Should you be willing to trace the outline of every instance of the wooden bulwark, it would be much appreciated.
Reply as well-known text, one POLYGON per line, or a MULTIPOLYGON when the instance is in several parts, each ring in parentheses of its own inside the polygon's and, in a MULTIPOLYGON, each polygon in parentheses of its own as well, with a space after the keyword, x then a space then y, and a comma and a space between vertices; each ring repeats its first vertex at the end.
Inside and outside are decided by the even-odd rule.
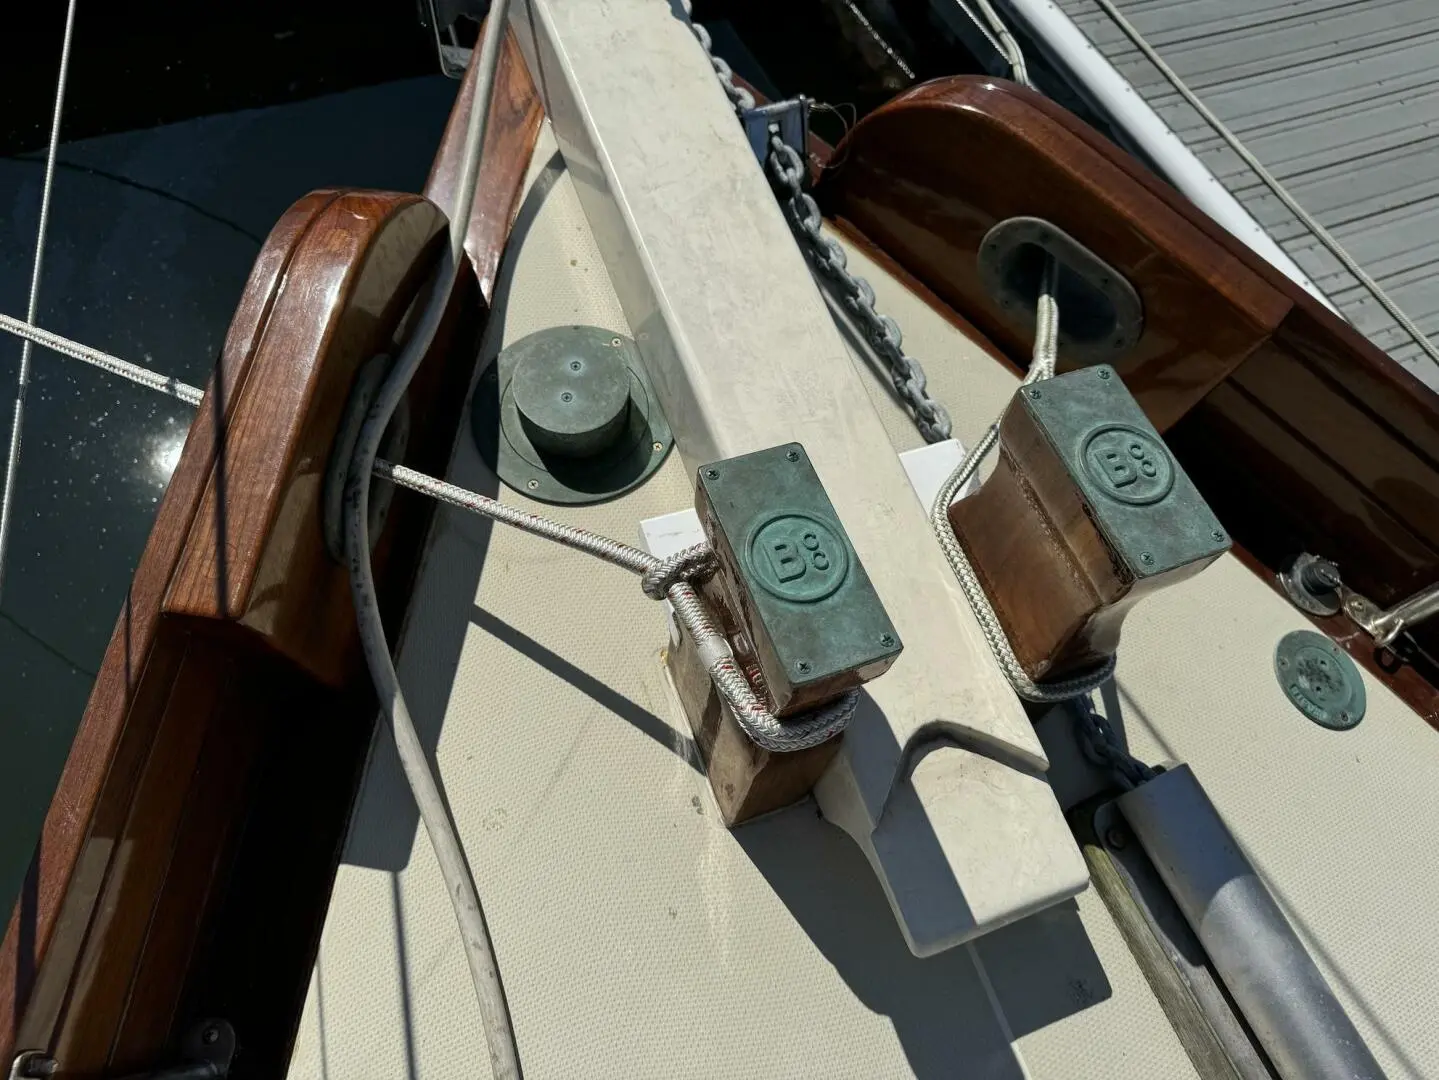
MULTIPOLYGON (((1140 293, 1145 330, 1135 348, 1111 361, 1240 546, 1248 549, 1269 577, 1287 557, 1306 550, 1335 560, 1349 585, 1384 606, 1394 604, 1439 577, 1439 400, 1408 372, 1128 155, 1039 93, 996 79, 961 75, 915 87, 863 119, 841 143, 815 192, 825 213, 860 243, 878 249, 950 317, 970 322, 1021 369, 1027 362, 1031 341, 980 285, 977 260, 980 239, 998 221, 1026 214, 1052 221, 1123 273, 1140 293)), ((1393 687, 1429 722, 1439 727, 1439 622, 1418 628, 1404 664, 1360 635, 1335 634, 1347 650, 1393 687)))
POLYGON ((977 260, 981 239, 998 222, 1021 216, 1039 217, 1065 231, 1129 279, 1141 296, 1145 330, 1134 347, 1110 360, 1157 428, 1163 432, 1249 355, 1290 307, 1255 271, 1239 262, 1199 224, 1169 210, 1170 189, 1137 184, 1124 166, 1129 160, 1097 136, 1091 142, 1074 134, 1079 122, 1038 95, 1001 81, 964 77, 934 81, 903 94, 862 121, 843 142, 817 190, 824 211, 846 219, 1013 357, 1028 356, 1031 331, 1011 318, 981 284, 977 260))
MULTIPOLYGON (((174 1045, 189 1023, 231 1002, 257 1076, 282 1067, 307 980, 339 844, 376 710, 359 651, 346 576, 321 543, 319 497, 336 427, 358 364, 397 345, 403 317, 436 265, 447 222, 435 203, 417 195, 333 190, 305 196, 281 218, 259 254, 134 578, 47 816, 28 877, 0 945, 0 1062, 31 1048, 57 1058, 63 1078, 122 1074, 173 1063, 174 1045)), ((514 40, 508 40, 467 245, 476 273, 462 276, 443 327, 409 392, 416 423, 405 463, 438 472, 448 460, 496 267, 514 216, 542 112, 514 40)), ((410 492, 398 492, 375 554, 380 603, 391 628, 402 615, 434 506, 410 492)), ((470 102, 458 101, 426 194, 448 200, 470 102)))
MULTIPOLYGON (((234 718, 256 710, 289 710, 285 700, 266 691, 285 687, 282 657, 309 662, 337 687, 347 681, 332 658, 353 652, 355 634, 343 569, 324 556, 318 521, 318 481, 357 364, 390 344, 406 299, 397 290, 408 282, 412 295, 435 257, 444 216, 419 196, 326 191, 302 200, 279 224, 263 249, 139 567, 126 610, 116 627, 41 840, 39 901, 24 964, 37 975, 21 1006, 20 1044, 49 1048, 69 1076, 146 1063, 113 1058, 132 989, 154 931, 171 937, 164 949, 181 959, 194 947, 197 924, 228 829, 220 826, 197 838, 186 827, 208 795, 195 784, 202 774, 213 789, 243 774, 253 741, 234 718), (339 599, 322 657, 296 653, 280 621, 260 629, 246 626, 258 604, 248 587, 277 548, 287 561, 306 558, 315 595, 339 599), (226 727, 236 736, 218 773, 200 763, 209 734, 226 727), (193 900, 188 919, 155 921, 174 886, 193 900), (365 311, 353 301, 387 278, 388 311, 365 311), (273 527, 288 503, 287 530, 273 527), (87 831, 72 827, 79 815, 89 818, 87 831), (198 844, 180 844, 187 831, 198 844)), ((149 1025, 173 1011, 183 982, 181 965, 163 989, 148 979, 149 1007, 134 1018, 149 1025)), ((15 991, 22 991, 18 927, 6 940, 4 962, 16 964, 15 991)), ((284 605, 304 606, 312 593, 298 591, 284 605)))

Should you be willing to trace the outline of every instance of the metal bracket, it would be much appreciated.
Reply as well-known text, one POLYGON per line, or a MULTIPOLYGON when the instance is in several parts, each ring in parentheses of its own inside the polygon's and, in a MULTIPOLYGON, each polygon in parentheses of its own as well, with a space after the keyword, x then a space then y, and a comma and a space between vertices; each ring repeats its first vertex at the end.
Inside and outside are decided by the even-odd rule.
POLYGON ((1344 611, 1382 647, 1390 645, 1400 634, 1439 613, 1439 581, 1388 609, 1381 609, 1371 601, 1346 586, 1341 585, 1339 589, 1344 611))
POLYGON ((43 1051, 35 1050, 25 1050, 17 1053, 8 1072, 8 1080, 43 1080, 53 1075, 57 1067, 57 1062, 43 1051))
POLYGON ((192 1027, 181 1041, 179 1054, 182 1064, 130 1076, 124 1080, 223 1080, 228 1077, 237 1047, 234 1029, 228 1022, 218 1019, 207 1019, 192 1027))
MULTIPOLYGON (((180 1064, 128 1076, 123 1080, 225 1080, 229 1075, 237 1047, 237 1041, 233 1027, 226 1020, 208 1019, 193 1026, 181 1041, 179 1049, 180 1064)), ((16 1054, 8 1074, 8 1080, 43 1080, 54 1075, 58 1067, 57 1060, 38 1050, 25 1050, 16 1054)))
POLYGON ((1023 216, 999 221, 982 239, 977 255, 977 270, 982 285, 1000 308, 1001 317, 1026 333, 1034 329, 1037 296, 1046 253, 1060 264, 1056 300, 1063 315, 1058 336, 1060 355, 1089 363, 1114 360, 1134 346, 1142 334, 1144 322, 1142 302, 1136 290, 1125 277, 1068 233, 1042 218, 1023 216))
POLYGON ((454 23, 461 17, 468 17, 477 21, 484 17, 489 7, 488 0, 439 0, 438 7, 436 0, 425 0, 425 6, 421 19, 422 23, 428 23, 434 34, 436 51, 442 73, 451 79, 462 79, 468 67, 473 53, 471 49, 460 45, 454 31, 454 23))
POLYGON ((1338 567, 1328 560, 1302 552, 1293 558, 1278 579, 1287 596, 1300 609, 1315 615, 1332 615, 1342 611, 1382 647, 1389 646, 1404 632, 1439 614, 1439 582, 1434 583, 1388 609, 1383 609, 1342 582, 1338 567))
POLYGON ((807 154, 811 100, 803 96, 756 106, 741 113, 741 120, 750 145, 762 166, 768 161, 771 131, 776 131, 787 144, 798 151, 803 159, 807 154))

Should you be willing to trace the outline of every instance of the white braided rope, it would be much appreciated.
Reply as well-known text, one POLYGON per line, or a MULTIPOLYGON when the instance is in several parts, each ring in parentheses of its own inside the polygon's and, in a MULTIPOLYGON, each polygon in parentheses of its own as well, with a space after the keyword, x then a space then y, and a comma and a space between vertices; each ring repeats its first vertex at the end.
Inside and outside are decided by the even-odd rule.
POLYGON ((33 343, 93 366, 152 390, 168 395, 197 408, 204 395, 201 389, 44 329, 0 313, 0 329, 33 343))
MULTIPOLYGON (((372 468, 375 476, 583 552, 640 575, 643 591, 653 599, 674 598, 671 592, 677 582, 698 580, 715 571, 713 553, 702 544, 661 560, 638 548, 524 511, 409 468, 377 458, 372 468)), ((730 654, 728 660, 711 670, 711 676, 749 738, 771 752, 790 752, 818 744, 842 732, 857 704, 857 693, 806 716, 780 720, 765 708, 730 654)), ((0 329, 197 407, 204 396, 201 389, 0 313, 0 329)), ((717 651, 724 640, 707 618, 695 618, 696 609, 674 605, 698 646, 717 651), (715 640, 701 641, 710 634, 715 640)))
POLYGON ((799 717, 780 719, 763 702, 735 661, 731 647, 716 627, 706 605, 690 583, 712 574, 718 565, 708 545, 696 545, 663 559, 632 546, 536 515, 400 465, 376 459, 373 474, 455 506, 588 554, 640 575, 643 590, 653 599, 668 598, 706 665, 712 681, 748 738, 763 749, 782 754, 812 747, 839 735, 850 722, 860 697, 856 690, 799 717))
POLYGON ((1009 63, 1014 81, 1027 87, 1033 87, 1022 51, 1014 37, 989 0, 975 0, 998 41, 997 46, 1009 63))
MULTIPOLYGON (((969 480, 998 441, 998 422, 993 423, 942 485, 931 510, 931 524, 937 539, 973 611, 995 659, 1019 696, 1035 702, 1062 702, 1094 690, 1112 676, 1115 664, 1112 656, 1096 670, 1068 679, 1037 683, 1024 670, 981 583, 948 518, 948 509, 958 492, 969 480)), ((1021 387, 1053 377, 1057 357, 1058 309, 1054 296, 1057 283, 1057 262, 1051 258, 1047 261, 1036 309, 1035 343, 1030 367, 1021 387)))

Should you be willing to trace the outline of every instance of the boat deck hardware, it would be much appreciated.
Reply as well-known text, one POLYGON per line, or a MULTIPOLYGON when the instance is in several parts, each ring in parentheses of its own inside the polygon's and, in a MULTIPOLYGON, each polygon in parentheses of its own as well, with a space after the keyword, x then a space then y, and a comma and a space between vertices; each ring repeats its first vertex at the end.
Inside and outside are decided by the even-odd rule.
POLYGON ((143 1073, 129 1075, 125 1080, 222 1080, 229 1075, 237 1047, 235 1033, 231 1025, 223 1020, 209 1018, 188 1030, 181 1043, 179 1055, 184 1063, 143 1073))
POLYGON ((809 115, 812 104, 811 99, 801 96, 795 98, 772 102, 740 110, 740 118, 747 138, 758 160, 763 164, 769 159, 771 134, 776 131, 787 145, 799 149, 803 156, 808 145, 809 115))
POLYGON ((1283 1077, 1345 1077, 1354 1080, 1382 1080, 1384 1074, 1307 950, 1188 765, 1177 765, 1120 797, 1116 803, 1278 1072, 1283 1077))
POLYGON ((1293 557, 1277 577, 1282 589, 1296 607, 1311 614, 1328 616, 1343 612, 1382 647, 1390 646, 1401 635, 1415 626, 1439 614, 1439 582, 1435 582, 1386 610, 1343 583, 1338 565, 1306 552, 1293 557))
POLYGON ((1031 679, 1052 679, 1097 665, 1116 652, 1123 617, 1141 597, 1194 575, 1227 551, 1231 542, 1216 517, 1111 367, 1099 364, 1020 388, 999 424, 1001 454, 994 471, 975 494, 948 507, 949 521, 976 571, 1022 667, 1031 679))
POLYGON ((463 16, 478 22, 483 19, 489 7, 487 0, 426 0, 420 21, 432 30, 440 69, 447 78, 462 80, 470 64, 473 50, 460 44, 455 31, 455 23, 463 16))
POLYGON ((1439 613, 1439 581, 1388 609, 1382 609, 1363 596, 1346 587, 1340 589, 1345 613, 1373 638, 1376 644, 1382 647, 1390 645, 1404 632, 1439 613))
POLYGON ((1070 815, 1097 890, 1200 1077, 1228 1080, 1273 1080, 1275 1075, 1251 1028, 1224 989, 1223 982, 1154 866, 1128 826, 1113 799, 1104 796, 1074 808, 1070 815))
POLYGON ((1308 553, 1301 553, 1293 558, 1277 576, 1281 588, 1294 605, 1307 613, 1319 616, 1330 616, 1338 613, 1342 607, 1339 592, 1341 581, 1338 568, 1330 561, 1308 553))
POLYGON ((674 439, 633 341, 609 330, 587 325, 540 330, 504 348, 483 372, 475 390, 471 408, 471 430, 482 458, 508 486, 532 498, 554 504, 590 504, 613 498, 643 482, 660 466, 674 439))
POLYGON ((1326 636, 1310 630, 1298 630, 1285 635, 1277 646, 1274 659, 1275 673, 1287 697, 1298 709, 1317 724, 1335 730, 1347 730, 1357 725, 1363 717, 1366 705, 1366 694, 1362 678, 1352 660, 1326 636))
POLYGON ((1064 316, 1057 336, 1061 355, 1073 361, 1086 363, 1112 361, 1137 344, 1144 328, 1143 305, 1137 292, 1125 277, 1065 231, 1041 218, 1023 216, 1005 219, 991 228, 980 243, 976 268, 983 286, 999 307, 1002 318, 1028 333, 1034 329, 1036 320, 1035 299, 1047 254, 1060 264, 1056 300, 1064 316))
POLYGON ((8 1080, 44 1080, 54 1075, 57 1068, 57 1062, 43 1051, 35 1050, 26 1050, 18 1053, 14 1058, 9 1069, 8 1080))
POLYGON ((793 443, 705 465, 699 469, 695 509, 721 567, 719 578, 728 611, 752 647, 770 705, 777 716, 785 716, 833 698, 887 671, 902 650, 899 636, 855 551, 802 445, 793 443))

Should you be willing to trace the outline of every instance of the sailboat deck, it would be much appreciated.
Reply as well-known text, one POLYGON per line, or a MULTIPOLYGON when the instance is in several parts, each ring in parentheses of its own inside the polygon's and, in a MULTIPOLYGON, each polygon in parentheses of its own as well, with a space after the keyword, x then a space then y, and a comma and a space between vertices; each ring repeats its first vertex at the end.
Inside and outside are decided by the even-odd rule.
MULTIPOLYGON (((1299 4, 1289 0, 1116 0, 1116 5, 1178 75, 1382 287, 1431 340, 1439 337, 1439 58, 1439 8, 1427 0, 1318 0, 1299 4)), ((1179 94, 1094 0, 1056 0, 1106 58, 1358 329, 1433 388, 1439 389, 1439 365, 1435 365, 1179 94)))
MULTIPOLYGON (((527 1078, 984 1077, 1044 1080, 1186 1078, 1195 1072, 1103 904, 1094 891, 926 961, 909 954, 875 875, 857 847, 808 801, 731 832, 722 825, 661 663, 666 617, 625 572, 446 508, 439 513, 399 649, 399 671, 423 738, 433 749, 488 915, 527 1078)), ((1232 556, 1139 607, 1126 625, 1116 690, 1102 704, 1140 758, 1190 762, 1289 914, 1380 1061, 1393 1078, 1438 1076, 1439 942, 1430 931, 1439 902, 1439 740, 1394 694, 1366 675, 1369 712, 1357 729, 1337 734, 1307 722, 1284 698, 1271 672, 1274 643, 1306 622, 1232 556)), ((375 741, 339 871, 289 1074, 301 1078, 486 1077, 488 1057, 449 901, 386 734, 375 741)), ((547 123, 501 277, 481 358, 541 327, 588 323, 631 335, 547 123)), ((1007 402, 1017 378, 857 250, 850 265, 868 277, 969 443, 1007 402)), ((590 530, 634 542, 641 520, 692 505, 691 487, 676 454, 645 484, 609 504, 543 510, 590 530)), ((1060 711, 1039 722, 1060 803, 1068 807, 1096 790, 1060 711)), ((466 431, 458 439, 447 478, 514 505, 530 505, 484 467, 466 431)), ((866 382, 897 452, 921 441, 881 377, 866 382)))

